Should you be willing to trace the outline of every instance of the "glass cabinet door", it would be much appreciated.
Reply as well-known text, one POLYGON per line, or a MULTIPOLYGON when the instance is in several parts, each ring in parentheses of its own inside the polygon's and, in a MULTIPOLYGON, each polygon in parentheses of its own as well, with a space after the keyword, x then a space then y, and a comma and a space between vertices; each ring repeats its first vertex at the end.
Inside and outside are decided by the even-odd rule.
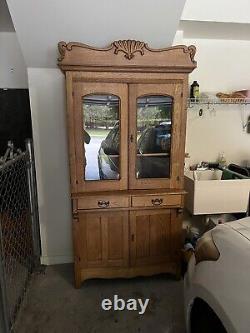
POLYGON ((85 162, 83 165, 83 177, 86 181, 105 180, 120 180, 120 123, 119 119, 120 99, 117 95, 100 94, 102 95, 93 94, 89 95, 85 95, 82 100, 83 124, 83 140, 85 155, 85 162))
POLYGON ((169 96, 159 95, 145 95, 145 96, 137 98, 136 123, 136 167, 135 174, 137 179, 146 178, 169 178, 170 176, 171 140, 172 124, 172 120, 173 98, 169 96))
POLYGON ((127 165, 127 155, 125 142, 127 138, 127 84, 119 84, 116 85, 107 83, 87 83, 76 85, 75 110, 76 115, 75 119, 77 132, 76 135, 76 143, 77 151, 76 155, 77 161, 77 172, 78 186, 85 190, 91 190, 96 191, 101 190, 122 189, 127 187, 127 176, 125 164, 127 165))
POLYGON ((130 188, 144 188, 171 187, 171 181, 173 184, 173 177, 176 177, 178 157, 176 154, 176 143, 178 146, 178 137, 174 134, 179 131, 178 126, 178 109, 181 110, 180 107, 181 94, 179 94, 178 85, 170 84, 140 84, 136 85, 131 85, 129 90, 130 96, 130 153, 129 174, 130 178, 129 182, 130 188))

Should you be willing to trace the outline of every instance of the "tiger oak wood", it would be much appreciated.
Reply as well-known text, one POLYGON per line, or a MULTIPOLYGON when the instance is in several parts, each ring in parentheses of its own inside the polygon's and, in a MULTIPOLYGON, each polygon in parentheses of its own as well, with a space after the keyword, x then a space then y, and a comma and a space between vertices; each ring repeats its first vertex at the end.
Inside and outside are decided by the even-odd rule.
POLYGON ((84 280, 91 278, 105 278, 145 276, 161 273, 171 273, 180 276, 180 267, 182 240, 182 210, 184 202, 184 168, 185 146, 186 114, 188 87, 188 74, 196 68, 195 55, 195 47, 182 45, 159 49, 153 49, 143 42, 132 40, 119 40, 104 48, 97 48, 75 42, 60 42, 58 46, 59 52, 58 65, 65 74, 66 80, 68 139, 71 188, 75 278, 75 285, 78 289, 84 280), (118 96, 120 100, 120 179, 89 181, 84 180, 85 158, 84 146, 82 139, 84 115, 82 103, 83 97, 90 94, 110 94, 118 96), (136 139, 137 134, 136 123, 137 97, 149 94, 171 96, 173 100, 170 173, 170 178, 158 178, 137 179, 135 173, 137 152, 136 140, 129 140, 132 134, 136 139))

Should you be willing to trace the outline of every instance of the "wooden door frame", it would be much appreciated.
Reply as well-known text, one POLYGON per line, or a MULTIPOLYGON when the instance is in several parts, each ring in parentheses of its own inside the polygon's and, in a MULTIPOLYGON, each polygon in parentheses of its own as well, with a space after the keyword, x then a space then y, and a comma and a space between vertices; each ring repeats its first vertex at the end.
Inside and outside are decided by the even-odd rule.
POLYGON ((128 109, 128 88, 126 83, 114 83, 86 82, 82 81, 73 83, 73 95, 74 131, 75 153, 77 191, 79 192, 88 191, 119 190, 127 189, 128 169, 127 171, 128 155, 127 151, 128 129, 127 119, 128 109), (82 139, 83 125, 82 98, 84 95, 95 94, 112 94, 118 96, 120 99, 120 107, 119 111, 120 115, 119 119, 120 121, 120 180, 97 180, 85 181, 83 177, 84 155, 84 145, 82 139))
POLYGON ((185 133, 181 138, 181 133, 183 118, 182 120, 183 106, 183 80, 171 80, 156 84, 155 83, 129 84, 129 137, 134 138, 133 142, 129 141, 129 189, 143 189, 166 188, 181 188, 181 176, 180 169, 185 166, 183 165, 184 157, 184 149, 180 149, 180 147, 185 145, 185 133), (136 114, 137 110, 136 103, 137 98, 144 95, 161 95, 173 97, 172 128, 171 139, 170 178, 148 178, 136 179, 135 174, 136 162, 137 140, 136 141, 137 134, 136 127, 137 129, 136 114))

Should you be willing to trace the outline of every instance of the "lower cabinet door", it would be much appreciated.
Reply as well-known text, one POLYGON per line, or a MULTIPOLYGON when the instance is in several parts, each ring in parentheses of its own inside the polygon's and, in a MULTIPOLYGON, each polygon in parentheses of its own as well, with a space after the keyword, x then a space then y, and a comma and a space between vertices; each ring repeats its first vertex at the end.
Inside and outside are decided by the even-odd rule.
POLYGON ((129 238, 128 231, 128 212, 117 212, 100 211, 92 213, 79 213, 79 234, 75 236, 77 244, 76 248, 78 249, 81 264, 82 268, 91 267, 124 267, 128 266, 128 242, 129 238))
POLYGON ((172 227, 172 225, 176 219, 176 210, 172 209, 154 209, 150 210, 138 210, 130 212, 130 237, 131 259, 131 264, 134 266, 149 265, 158 264, 171 261, 174 259, 174 253, 176 249, 176 244, 174 244, 172 236, 173 230, 175 230, 176 226, 172 227))

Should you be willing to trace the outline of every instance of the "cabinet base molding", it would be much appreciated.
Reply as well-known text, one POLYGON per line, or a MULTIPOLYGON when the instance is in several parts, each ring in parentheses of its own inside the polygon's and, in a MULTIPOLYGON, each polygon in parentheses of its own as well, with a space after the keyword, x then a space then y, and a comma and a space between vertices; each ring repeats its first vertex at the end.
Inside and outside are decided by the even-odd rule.
POLYGON ((86 280, 94 278, 112 279, 113 278, 128 278, 152 276, 158 274, 164 273, 168 273, 174 275, 176 279, 180 279, 180 263, 167 263, 165 264, 156 265, 148 266, 135 267, 119 268, 89 268, 78 270, 75 266, 75 277, 77 277, 75 280, 75 287, 80 288, 82 283, 86 280))

